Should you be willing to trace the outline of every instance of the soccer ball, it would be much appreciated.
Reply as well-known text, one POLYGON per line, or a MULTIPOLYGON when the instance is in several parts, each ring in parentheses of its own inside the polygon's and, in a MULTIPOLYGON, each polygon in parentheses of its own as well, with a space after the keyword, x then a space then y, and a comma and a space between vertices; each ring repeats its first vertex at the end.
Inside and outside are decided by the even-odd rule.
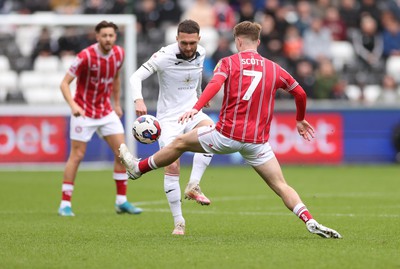
POLYGON ((157 118, 151 115, 143 115, 139 117, 134 121, 132 129, 132 133, 136 140, 144 144, 150 144, 156 142, 159 137, 161 133, 161 128, 159 122, 157 118))

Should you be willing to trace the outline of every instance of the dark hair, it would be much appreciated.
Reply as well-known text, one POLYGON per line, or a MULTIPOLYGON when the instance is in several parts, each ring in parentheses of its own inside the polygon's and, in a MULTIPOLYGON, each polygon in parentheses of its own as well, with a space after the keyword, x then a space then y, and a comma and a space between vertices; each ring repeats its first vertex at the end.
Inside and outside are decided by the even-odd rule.
POLYGON ((110 27, 114 29, 116 33, 118 30, 118 26, 112 22, 108 22, 104 20, 102 21, 96 25, 95 29, 96 33, 99 33, 102 28, 108 28, 110 27))
POLYGON ((192 20, 185 20, 180 23, 179 23, 177 31, 178 35, 181 32, 189 34, 197 33, 198 35, 200 32, 200 27, 198 23, 192 20))

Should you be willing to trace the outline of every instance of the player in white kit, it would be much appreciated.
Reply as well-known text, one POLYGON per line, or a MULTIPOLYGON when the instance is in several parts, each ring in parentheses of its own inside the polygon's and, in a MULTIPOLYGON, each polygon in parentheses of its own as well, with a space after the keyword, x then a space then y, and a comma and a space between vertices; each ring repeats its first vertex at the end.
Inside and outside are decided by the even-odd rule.
MULTIPOLYGON (((202 91, 201 86, 203 64, 205 57, 205 49, 198 44, 200 37, 200 27, 195 21, 185 20, 178 25, 176 42, 160 49, 131 76, 130 81, 133 92, 133 99, 135 103, 135 111, 138 116, 148 113, 142 94, 142 81, 148 78, 152 74, 157 73, 159 82, 159 93, 157 105, 157 116, 162 130, 158 145, 162 148, 172 142, 178 135, 186 133, 193 129, 201 126, 212 125, 213 121, 203 112, 199 112, 192 121, 182 125, 178 121, 179 116, 191 108, 197 101, 202 91)), ((164 188, 174 220, 175 227, 172 234, 181 235, 185 234, 185 221, 182 214, 181 203, 181 190, 179 181, 180 164, 179 159, 165 168, 164 181, 164 188)), ((194 200, 203 205, 209 205, 210 201, 201 191, 199 183, 204 172, 212 158, 212 154, 195 153, 194 156, 192 170, 189 182, 185 190, 185 198, 194 200)))

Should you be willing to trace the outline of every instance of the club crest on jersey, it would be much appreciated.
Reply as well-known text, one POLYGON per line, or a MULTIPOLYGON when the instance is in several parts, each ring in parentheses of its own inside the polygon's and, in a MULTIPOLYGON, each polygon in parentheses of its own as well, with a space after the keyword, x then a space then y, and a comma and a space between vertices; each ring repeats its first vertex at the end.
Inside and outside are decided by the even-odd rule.
POLYGON ((90 69, 93 71, 97 71, 98 70, 98 66, 95 64, 93 64, 90 69))

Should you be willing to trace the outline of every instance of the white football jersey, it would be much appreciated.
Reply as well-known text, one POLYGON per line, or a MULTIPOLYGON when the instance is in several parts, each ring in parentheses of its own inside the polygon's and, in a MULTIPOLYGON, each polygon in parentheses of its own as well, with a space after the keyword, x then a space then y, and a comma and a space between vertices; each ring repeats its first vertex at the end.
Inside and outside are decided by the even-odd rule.
POLYGON ((201 86, 203 65, 205 57, 205 50, 202 46, 198 45, 196 55, 193 59, 188 60, 184 60, 181 56, 177 42, 162 48, 158 51, 145 63, 142 66, 152 73, 157 72, 159 83, 159 93, 157 105, 157 118, 160 120, 177 120, 185 112, 191 109, 197 101, 198 97, 198 93, 201 93, 201 86))

